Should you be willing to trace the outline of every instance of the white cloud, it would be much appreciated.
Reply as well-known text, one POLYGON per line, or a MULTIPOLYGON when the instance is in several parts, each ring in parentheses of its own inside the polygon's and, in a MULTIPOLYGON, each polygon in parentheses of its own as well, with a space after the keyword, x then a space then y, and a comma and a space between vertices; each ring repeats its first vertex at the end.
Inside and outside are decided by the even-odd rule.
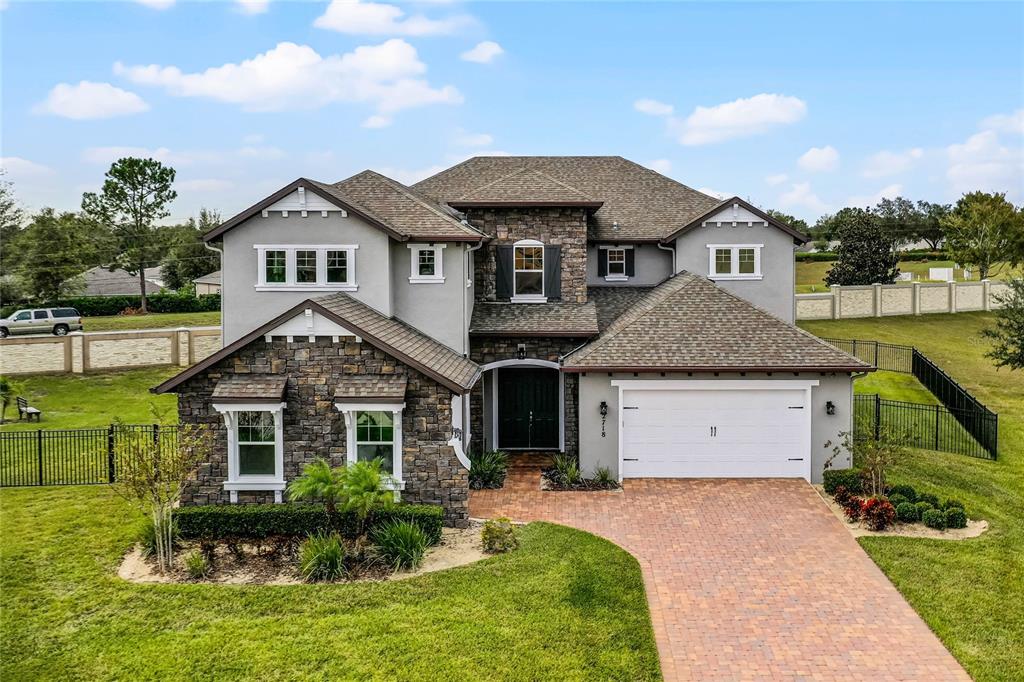
POLYGON ((712 188, 706 187, 699 187, 697 191, 712 197, 722 200, 726 199, 734 195, 716 190, 712 188))
POLYGON ((471 62, 483 64, 489 63, 496 57, 504 53, 503 49, 497 42, 491 41, 484 41, 479 43, 470 50, 461 53, 460 59, 471 62))
POLYGON ((1010 114, 1001 114, 988 117, 982 121, 981 128, 993 130, 998 132, 1014 134, 1024 134, 1024 109, 1019 109, 1010 114))
POLYGON ((828 211, 828 205, 817 196, 812 190, 810 184, 806 183, 796 183, 792 185, 790 190, 781 194, 778 200, 779 206, 783 208, 803 208, 819 214, 828 211))
POLYGON ((213 192, 226 191, 234 188, 235 184, 229 180, 211 179, 196 179, 176 182, 174 188, 180 192, 213 192))
POLYGON ((833 147, 829 145, 824 147, 812 147, 798 159, 798 166, 804 170, 812 172, 828 172, 837 170, 839 166, 840 156, 837 150, 833 147))
POLYGON ((429 35, 450 35, 462 30, 474 23, 471 17, 461 15, 438 20, 430 19, 422 15, 406 17, 403 10, 394 5, 356 0, 332 0, 324 13, 313 22, 315 27, 348 34, 424 36, 429 35))
POLYGON ((235 5, 240 13, 252 15, 266 13, 269 8, 269 0, 235 0, 235 5))
POLYGON ((107 83, 82 81, 75 85, 61 83, 55 86, 44 101, 37 104, 33 109, 34 113, 48 114, 76 120, 101 119, 134 114, 146 111, 150 108, 137 94, 119 88, 107 83))
POLYGON ((762 134, 777 126, 792 124, 802 119, 806 114, 806 103, 796 97, 762 93, 749 98, 743 98, 710 107, 697 106, 686 119, 670 119, 670 126, 682 145, 700 145, 721 142, 728 140, 762 134))
POLYGON ((387 115, 405 109, 432 104, 460 104, 463 96, 451 85, 435 89, 421 77, 428 67, 419 59, 415 47, 400 39, 392 39, 375 46, 361 46, 346 54, 322 56, 309 46, 283 42, 268 51, 238 63, 229 63, 194 73, 185 73, 175 66, 126 66, 120 63, 114 65, 115 72, 138 84, 162 87, 172 95, 184 97, 201 97, 239 105, 247 111, 275 111, 318 108, 333 102, 352 102, 375 105, 378 114, 387 115))
POLYGON ((102 146, 85 148, 82 153, 82 160, 88 164, 107 165, 123 157, 150 158, 175 167, 199 164, 214 165, 222 165, 242 161, 246 162, 276 160, 286 157, 285 151, 275 147, 247 145, 235 149, 217 150, 196 150, 174 151, 165 147, 151 148, 132 146, 102 146))
POLYGON ((950 145, 945 150, 948 162, 946 176, 952 190, 957 194, 978 190, 1006 192, 1018 197, 1024 184, 1024 150, 1019 146, 1009 146, 1002 144, 994 130, 986 130, 970 136, 964 143, 950 145))
POLYGON ((13 178, 17 179, 29 177, 36 177, 53 175, 55 171, 50 167, 19 157, 9 156, 11 157, 0 157, 0 167, 9 174, 13 178))
POLYGON ((899 196, 904 188, 899 184, 891 184, 884 187, 874 194, 868 195, 858 195, 850 196, 846 201, 846 206, 855 207, 869 207, 874 206, 879 203, 882 199, 893 199, 899 196))
POLYGON ((674 111, 673 106, 653 99, 644 98, 634 101, 634 109, 639 112, 656 116, 666 116, 671 115, 674 111))
POLYGON ((643 165, 654 171, 667 176, 672 170, 672 162, 667 159, 655 159, 643 165))
POLYGON ((766 176, 765 179, 766 184, 773 186, 780 185, 788 180, 788 175, 784 173, 774 174, 766 176))
POLYGON ((472 133, 460 131, 455 139, 455 143, 461 146, 476 147, 488 146, 493 143, 493 136, 486 133, 472 133))
POLYGON ((896 152, 886 150, 879 151, 867 159, 862 175, 867 178, 879 178, 899 174, 907 171, 919 160, 924 157, 924 150, 920 148, 913 148, 902 151, 896 152))
POLYGON ((164 10, 170 8, 175 4, 175 0, 134 0, 138 3, 157 10, 164 10))
POLYGON ((372 129, 377 129, 390 126, 392 122, 392 118, 388 116, 376 114, 378 115, 372 115, 364 120, 361 125, 362 127, 372 129))

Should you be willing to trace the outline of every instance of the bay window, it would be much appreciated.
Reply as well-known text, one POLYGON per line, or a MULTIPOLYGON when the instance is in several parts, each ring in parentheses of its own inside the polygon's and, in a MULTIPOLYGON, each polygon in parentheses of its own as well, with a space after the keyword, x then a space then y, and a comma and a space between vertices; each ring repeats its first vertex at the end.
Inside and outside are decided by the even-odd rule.
POLYGON ((355 252, 358 245, 254 245, 258 255, 258 275, 256 285, 257 290, 283 291, 288 290, 313 291, 321 290, 344 291, 357 291, 355 275, 355 252))

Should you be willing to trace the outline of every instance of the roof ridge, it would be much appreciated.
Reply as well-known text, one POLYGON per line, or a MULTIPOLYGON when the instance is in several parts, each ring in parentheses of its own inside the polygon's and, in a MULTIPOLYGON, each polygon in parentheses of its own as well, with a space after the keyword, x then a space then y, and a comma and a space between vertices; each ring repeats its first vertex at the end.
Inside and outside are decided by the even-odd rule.
POLYGON ((480 232, 467 226, 460 221, 455 219, 451 214, 441 210, 438 205, 432 201, 428 202, 419 192, 389 177, 371 169, 367 169, 362 173, 369 173, 383 180, 393 188, 432 212, 462 229, 475 235, 481 234, 480 232))
MULTIPOLYGON (((401 232, 389 221, 359 202, 352 200, 350 196, 345 192, 343 188, 339 188, 336 183, 332 184, 306 178, 302 179, 319 187, 321 190, 332 193, 336 192, 342 195, 342 200, 362 212, 387 226, 392 230, 397 233, 401 232)), ((345 179, 347 180, 356 177, 357 174, 345 179)))
POLYGON ((589 200, 597 200, 581 190, 558 179, 543 171, 536 169, 528 169, 533 172, 544 177, 558 185, 571 191, 572 191, 589 200))
POLYGON ((663 178, 671 183, 700 195, 714 200, 714 199, 718 198, 704 193, 668 176, 640 164, 625 157, 619 156, 615 158, 621 159, 627 163, 638 168, 647 173, 663 178))

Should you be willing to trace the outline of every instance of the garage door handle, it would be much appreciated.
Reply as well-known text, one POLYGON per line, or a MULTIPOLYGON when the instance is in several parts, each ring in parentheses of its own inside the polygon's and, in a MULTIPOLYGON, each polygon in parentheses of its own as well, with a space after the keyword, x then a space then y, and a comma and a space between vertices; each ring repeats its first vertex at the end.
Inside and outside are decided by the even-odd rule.
POLYGON ((636 458, 623 458, 623 461, 634 461, 632 462, 640 461, 636 458))
POLYGON ((637 410, 640 408, 637 406, 623 406, 623 408, 621 409, 628 410, 637 410))
POLYGON ((800 457, 802 458, 788 458, 788 461, 804 461, 804 458, 800 457))

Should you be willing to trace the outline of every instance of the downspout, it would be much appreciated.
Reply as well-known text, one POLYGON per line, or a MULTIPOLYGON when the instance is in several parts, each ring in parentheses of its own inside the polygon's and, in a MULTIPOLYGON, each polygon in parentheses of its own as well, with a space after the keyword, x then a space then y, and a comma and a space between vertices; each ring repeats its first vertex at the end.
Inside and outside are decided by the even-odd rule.
POLYGON ((663 250, 670 251, 672 255, 672 274, 673 276, 678 273, 676 266, 676 250, 675 246, 664 246, 662 243, 658 242, 657 245, 659 249, 663 250))
MULTIPOLYGON (((469 291, 472 285, 472 278, 474 273, 470 272, 470 266, 472 259, 471 253, 478 250, 484 245, 483 237, 477 244, 467 249, 464 268, 466 275, 466 279, 463 298, 463 305, 462 316, 465 327, 464 340, 464 355, 468 358, 470 349, 468 327, 469 329, 469 321, 467 320, 469 291)), ((462 222, 468 224, 466 220, 462 222)))
POLYGON ((212 246, 204 240, 203 245, 206 249, 216 253, 220 256, 221 274, 220 299, 220 323, 222 344, 222 348, 226 345, 225 336, 224 295, 225 291, 224 280, 224 255, 223 250, 212 246))

